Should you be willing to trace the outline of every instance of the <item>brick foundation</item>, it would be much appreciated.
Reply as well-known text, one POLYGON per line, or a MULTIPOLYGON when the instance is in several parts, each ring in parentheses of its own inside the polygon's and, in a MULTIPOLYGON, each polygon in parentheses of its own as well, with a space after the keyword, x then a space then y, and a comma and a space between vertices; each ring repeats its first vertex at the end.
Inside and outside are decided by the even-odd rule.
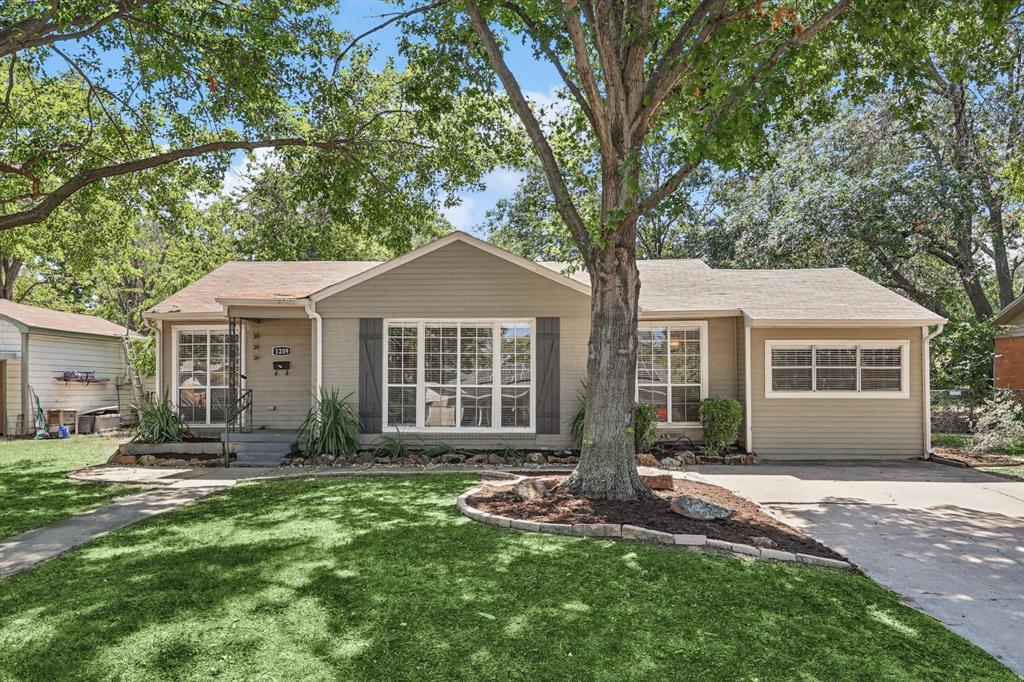
POLYGON ((1020 390, 1024 390, 1024 336, 995 338, 995 345, 994 384, 996 388, 1006 388, 1020 390))

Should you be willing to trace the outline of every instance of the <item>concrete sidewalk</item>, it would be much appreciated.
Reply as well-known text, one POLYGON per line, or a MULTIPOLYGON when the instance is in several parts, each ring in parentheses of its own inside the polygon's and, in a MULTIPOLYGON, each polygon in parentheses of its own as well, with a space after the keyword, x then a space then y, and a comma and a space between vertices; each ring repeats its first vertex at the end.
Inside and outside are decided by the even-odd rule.
POLYGON ((765 464, 755 467, 708 466, 697 469, 706 479, 758 502, 782 520, 847 556, 878 583, 899 593, 910 605, 939 619, 951 629, 992 654, 1017 673, 1024 675, 1024 483, 999 478, 971 469, 962 469, 924 462, 876 464, 765 464))
POLYGON ((0 580, 13 575, 105 534, 149 517, 171 511, 193 501, 234 485, 234 481, 192 481, 185 479, 163 487, 118 499, 106 505, 44 527, 25 532, 0 544, 0 580))

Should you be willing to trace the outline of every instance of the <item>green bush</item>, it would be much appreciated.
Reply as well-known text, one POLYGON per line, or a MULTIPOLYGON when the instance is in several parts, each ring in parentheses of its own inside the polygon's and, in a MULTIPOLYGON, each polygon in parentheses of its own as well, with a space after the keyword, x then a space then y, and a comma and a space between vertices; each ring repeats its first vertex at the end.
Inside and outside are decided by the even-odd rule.
POLYGON ((353 454, 358 450, 359 423, 356 407, 349 399, 351 393, 342 398, 337 387, 329 390, 323 388, 319 397, 309 411, 300 429, 300 433, 305 442, 305 447, 307 454, 314 457, 326 454, 335 456, 353 454))
POLYGON ((182 442, 189 434, 188 427, 181 418, 169 397, 165 394, 162 400, 158 401, 146 400, 133 405, 133 409, 138 413, 139 421, 135 428, 137 441, 149 444, 160 444, 182 442))
MULTIPOLYGON (((657 439, 656 423, 654 417, 653 408, 646 404, 637 402, 633 429, 635 452, 646 452, 657 439)), ((576 450, 582 448, 583 432, 586 415, 586 383, 581 381, 581 387, 577 393, 580 404, 579 410, 574 415, 569 423, 571 443, 576 450)))
POLYGON ((699 416, 703 429, 704 451, 711 455, 719 454, 737 440, 739 427, 743 417, 740 403, 736 400, 724 398, 708 398, 701 401, 699 407, 699 416))

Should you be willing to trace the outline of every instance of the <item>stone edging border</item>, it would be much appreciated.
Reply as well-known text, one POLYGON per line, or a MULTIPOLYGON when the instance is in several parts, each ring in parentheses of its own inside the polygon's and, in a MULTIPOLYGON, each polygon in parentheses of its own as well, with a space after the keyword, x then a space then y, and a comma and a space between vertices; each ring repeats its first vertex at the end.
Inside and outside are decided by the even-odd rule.
MULTIPOLYGON (((706 552, 731 554, 755 559, 796 563, 853 571, 857 570, 850 562, 809 555, 718 540, 701 535, 673 534, 633 525, 600 523, 586 524, 564 524, 532 521, 500 516, 474 508, 468 502, 468 498, 491 484, 480 484, 461 494, 456 501, 456 508, 463 515, 475 521, 499 527, 522 531, 602 538, 612 538, 659 544, 680 548, 706 552)), ((513 485, 526 478, 517 475, 507 485, 513 485)))

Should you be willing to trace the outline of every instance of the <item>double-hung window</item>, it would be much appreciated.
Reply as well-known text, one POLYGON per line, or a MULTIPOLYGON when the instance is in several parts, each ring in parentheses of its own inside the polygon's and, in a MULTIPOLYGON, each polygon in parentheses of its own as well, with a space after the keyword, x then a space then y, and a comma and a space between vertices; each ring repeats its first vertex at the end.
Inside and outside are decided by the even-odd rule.
POLYGON ((216 424, 224 421, 229 395, 229 332, 227 327, 194 328, 186 327, 177 329, 175 339, 176 373, 176 390, 179 413, 184 421, 191 424, 216 424))
POLYGON ((766 379, 766 397, 860 397, 903 398, 908 397, 907 359, 909 355, 909 343, 904 341, 839 342, 810 341, 767 341, 765 353, 766 379))
POLYGON ((529 321, 396 321, 387 323, 385 359, 387 384, 384 396, 386 421, 388 427, 430 430, 531 430, 534 423, 533 323, 529 321))
POLYGON ((706 323, 692 323, 643 324, 638 330, 637 401, 651 405, 656 421, 663 424, 680 424, 691 425, 699 423, 699 402, 707 393, 707 370, 706 323))

